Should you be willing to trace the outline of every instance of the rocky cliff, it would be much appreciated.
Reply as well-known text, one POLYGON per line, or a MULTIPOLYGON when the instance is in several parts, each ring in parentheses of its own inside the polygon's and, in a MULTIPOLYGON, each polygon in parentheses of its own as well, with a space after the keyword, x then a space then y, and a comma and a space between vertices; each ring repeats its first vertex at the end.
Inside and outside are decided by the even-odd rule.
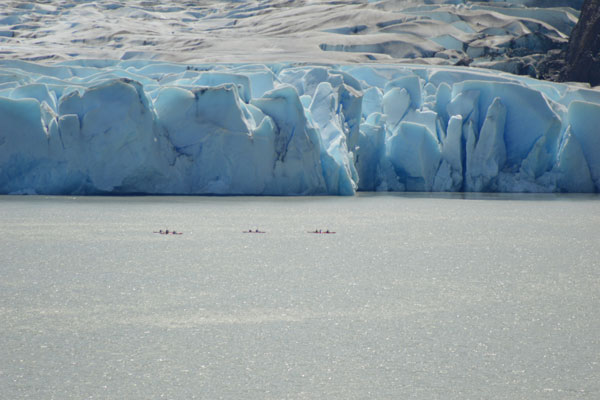
POLYGON ((571 81, 589 82, 593 86, 600 85, 600 0, 585 0, 581 10, 581 15, 579 20, 572 32, 570 37, 565 60, 565 66, 560 77, 564 80, 571 81))

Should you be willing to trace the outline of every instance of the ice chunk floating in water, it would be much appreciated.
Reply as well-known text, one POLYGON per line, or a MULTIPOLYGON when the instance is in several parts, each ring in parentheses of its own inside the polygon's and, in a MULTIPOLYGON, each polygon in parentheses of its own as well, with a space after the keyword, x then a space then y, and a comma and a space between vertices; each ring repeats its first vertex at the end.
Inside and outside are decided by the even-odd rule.
POLYGON ((593 192, 600 192, 600 91, 472 68, 395 65, 300 66, 292 64, 187 65, 148 61, 72 61, 51 66, 5 59, 0 62, 0 193, 77 194, 101 194, 106 193, 300 195, 323 194, 353 195, 357 190, 403 191, 593 192))

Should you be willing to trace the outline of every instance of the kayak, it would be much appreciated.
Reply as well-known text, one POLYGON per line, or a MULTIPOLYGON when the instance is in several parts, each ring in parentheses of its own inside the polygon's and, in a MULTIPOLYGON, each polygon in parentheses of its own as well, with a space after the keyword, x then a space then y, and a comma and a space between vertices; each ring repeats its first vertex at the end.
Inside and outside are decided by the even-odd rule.
POLYGON ((258 233, 263 234, 267 232, 263 231, 253 231, 249 230, 251 231, 244 231, 241 233, 258 233))
POLYGON ((319 234, 334 234, 337 232, 331 232, 333 231, 327 232, 321 232, 309 231, 306 233, 319 234))
POLYGON ((184 233, 180 232, 168 232, 170 233, 162 232, 155 231, 152 233, 155 233, 165 235, 181 235, 184 233))

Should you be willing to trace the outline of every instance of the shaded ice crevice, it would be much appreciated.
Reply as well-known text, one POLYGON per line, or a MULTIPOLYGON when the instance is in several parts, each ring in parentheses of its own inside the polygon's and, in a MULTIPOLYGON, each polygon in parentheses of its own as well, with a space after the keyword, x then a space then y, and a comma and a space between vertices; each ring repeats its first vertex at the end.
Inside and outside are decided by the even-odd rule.
POLYGON ((0 193, 79 194, 112 193, 298 195, 328 194, 353 195, 357 190, 406 191, 579 192, 600 191, 600 91, 475 69, 405 65, 300 66, 291 64, 189 65, 144 61, 73 61, 51 66, 19 61, 0 60, 0 193))

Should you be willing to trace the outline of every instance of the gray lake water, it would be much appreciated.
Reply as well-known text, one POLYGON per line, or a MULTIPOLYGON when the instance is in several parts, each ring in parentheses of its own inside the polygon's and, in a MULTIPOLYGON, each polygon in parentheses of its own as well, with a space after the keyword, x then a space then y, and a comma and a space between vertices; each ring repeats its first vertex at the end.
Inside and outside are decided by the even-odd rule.
POLYGON ((596 196, 488 196, 363 195, 351 198, 143 197, 118 198, 0 197, 0 399, 600 399, 600 199, 596 196), (167 228, 184 232, 182 236, 160 235, 152 232, 167 228), (314 229, 334 229, 335 235, 308 234, 314 229), (265 234, 242 234, 249 228, 265 230, 265 234))

